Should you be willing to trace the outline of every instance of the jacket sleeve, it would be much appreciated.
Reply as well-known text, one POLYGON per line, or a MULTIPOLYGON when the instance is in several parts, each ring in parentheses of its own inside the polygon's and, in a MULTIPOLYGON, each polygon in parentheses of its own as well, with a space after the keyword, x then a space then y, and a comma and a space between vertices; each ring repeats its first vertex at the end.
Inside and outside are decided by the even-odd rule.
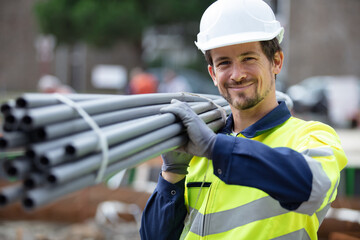
POLYGON ((141 222, 140 235, 142 240, 151 240, 155 239, 160 240, 166 240, 179 239, 184 226, 184 221, 187 211, 184 202, 184 189, 185 179, 175 184, 172 184, 163 179, 160 174, 157 187, 149 199, 143 213, 141 222))
POLYGON ((334 199, 337 186, 339 181, 340 171, 344 165, 339 164, 345 157, 339 144, 325 140, 321 136, 329 134, 327 131, 308 131, 312 133, 305 137, 306 139, 301 147, 304 151, 299 152, 287 147, 282 147, 272 148, 258 141, 221 134, 218 134, 212 155, 214 168, 214 174, 227 184, 233 184, 247 186, 257 188, 267 193, 279 202, 284 209, 292 210, 310 215, 327 205, 330 201, 334 199))

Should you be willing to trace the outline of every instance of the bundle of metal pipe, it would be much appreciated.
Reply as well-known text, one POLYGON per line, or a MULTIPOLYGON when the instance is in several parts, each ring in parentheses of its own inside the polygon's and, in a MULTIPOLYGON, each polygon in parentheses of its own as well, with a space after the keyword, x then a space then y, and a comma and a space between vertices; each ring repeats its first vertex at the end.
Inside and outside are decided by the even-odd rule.
POLYGON ((16 181, 13 185, 7 186, 0 191, 0 207, 20 200, 24 208, 30 210, 56 200, 67 194, 96 184, 125 169, 134 167, 163 153, 173 150, 186 143, 187 138, 182 125, 172 113, 160 113, 160 109, 170 103, 172 99, 177 99, 188 103, 203 121, 214 131, 220 130, 224 123, 224 111, 228 116, 231 110, 228 104, 222 97, 215 95, 201 95, 186 93, 127 95, 73 94, 69 95, 43 94, 27 93, 17 99, 11 100, 1 105, 1 112, 3 116, 2 129, 2 138, 0 136, 1 166, 7 180, 16 181), (8 158, 6 154, 15 150, 22 152, 16 158, 8 158), (85 111, 85 116, 80 112, 85 111))

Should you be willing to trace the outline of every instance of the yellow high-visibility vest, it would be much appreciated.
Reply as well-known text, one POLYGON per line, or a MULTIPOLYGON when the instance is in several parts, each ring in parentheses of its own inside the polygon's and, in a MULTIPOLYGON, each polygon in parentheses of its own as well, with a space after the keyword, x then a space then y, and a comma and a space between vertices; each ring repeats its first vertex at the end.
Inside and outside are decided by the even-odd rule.
MULTIPOLYGON (((249 239, 317 239, 317 231, 332 201, 336 198, 340 175, 340 171, 345 167, 347 160, 341 146, 340 141, 335 131, 328 125, 312 121, 304 121, 291 116, 287 121, 250 139, 261 142, 270 147, 288 147, 302 154, 308 163, 314 177, 312 188, 325 189, 325 193, 322 199, 316 199, 318 205, 313 213, 306 212, 301 206, 292 212, 282 207, 278 202, 263 191, 255 188, 238 185, 228 185, 214 175, 212 161, 205 158, 195 157, 192 160, 188 169, 189 173, 186 178, 185 189, 185 203, 188 209, 188 213, 181 239, 232 239, 249 239), (323 182, 318 179, 327 180, 323 182)), ((244 137, 240 133, 237 137, 244 137)), ((313 204, 310 199, 308 205, 313 204)))

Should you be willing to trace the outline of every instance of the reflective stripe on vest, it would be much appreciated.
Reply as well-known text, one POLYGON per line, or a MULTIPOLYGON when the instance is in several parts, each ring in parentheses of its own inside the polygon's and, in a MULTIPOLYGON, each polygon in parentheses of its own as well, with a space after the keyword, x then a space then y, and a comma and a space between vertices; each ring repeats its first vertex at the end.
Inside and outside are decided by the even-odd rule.
POLYGON ((330 203, 320 211, 316 213, 317 218, 318 218, 319 224, 320 226, 323 221, 327 213, 331 206, 331 203, 330 203))
POLYGON ((195 209, 191 209, 191 211, 195 211, 194 213, 190 213, 195 215, 191 227, 190 231, 198 235, 203 236, 225 232, 234 228, 256 221, 276 216, 287 213, 288 211, 282 208, 279 208, 279 203, 275 200, 269 196, 267 197, 261 198, 244 205, 229 210, 213 213, 206 214, 204 215, 200 213, 195 209), (258 211, 259 208, 267 210, 264 211, 258 211))
POLYGON ((299 230, 282 236, 275 238, 272 239, 275 240, 291 240, 289 239, 296 240, 311 240, 311 239, 305 229, 304 228, 299 230))
POLYGON ((328 157, 333 155, 332 149, 328 147, 320 147, 318 148, 308 149, 302 152, 303 155, 309 166, 313 176, 312 188, 310 196, 308 201, 302 203, 295 211, 296 212, 307 214, 311 216, 322 204, 325 198, 327 193, 331 186, 331 181, 323 169, 321 163, 315 160, 314 157, 328 157))

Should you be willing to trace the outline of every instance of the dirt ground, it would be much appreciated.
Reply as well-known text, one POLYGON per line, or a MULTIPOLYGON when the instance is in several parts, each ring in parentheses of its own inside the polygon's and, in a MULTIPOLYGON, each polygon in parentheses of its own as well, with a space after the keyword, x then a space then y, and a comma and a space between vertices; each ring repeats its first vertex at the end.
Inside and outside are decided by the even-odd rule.
POLYGON ((37 221, 0 221, 0 239, 3 240, 86 240, 140 240, 140 238, 137 225, 132 222, 125 222, 120 224, 103 226, 100 226, 91 220, 83 223, 70 224, 68 223, 53 223, 37 221))
POLYGON ((24 211, 20 203, 13 204, 0 208, 0 240, 106 240, 140 240, 138 223, 141 212, 150 194, 142 192, 137 192, 130 188, 120 188, 115 190, 111 190, 102 185, 97 185, 77 192, 64 197, 55 202, 32 211, 24 211), (103 205, 107 202, 107 208, 103 205))

